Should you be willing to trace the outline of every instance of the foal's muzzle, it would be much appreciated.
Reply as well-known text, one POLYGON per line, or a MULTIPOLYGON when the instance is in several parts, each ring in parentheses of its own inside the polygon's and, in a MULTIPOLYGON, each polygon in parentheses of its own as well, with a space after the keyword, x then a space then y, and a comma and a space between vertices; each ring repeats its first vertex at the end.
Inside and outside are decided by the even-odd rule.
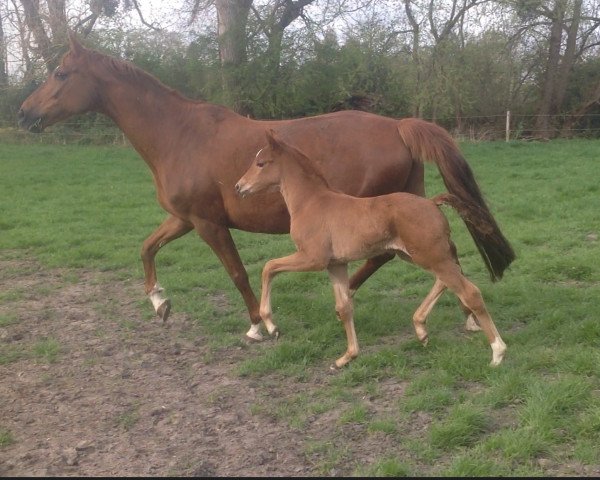
POLYGON ((248 191, 248 190, 244 185, 239 182, 237 184, 236 182, 235 189, 236 191, 242 198, 245 197, 248 191))

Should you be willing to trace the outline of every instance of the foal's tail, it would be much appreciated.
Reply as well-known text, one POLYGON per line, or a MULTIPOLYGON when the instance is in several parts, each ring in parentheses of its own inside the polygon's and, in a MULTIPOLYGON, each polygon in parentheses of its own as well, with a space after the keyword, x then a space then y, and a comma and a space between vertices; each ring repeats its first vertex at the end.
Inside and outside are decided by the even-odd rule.
POLYGON ((436 124, 415 118, 407 118, 399 121, 397 127, 401 137, 415 159, 435 162, 440 172, 445 185, 451 195, 440 195, 434 198, 437 204, 446 203, 454 207, 462 217, 481 255, 493 281, 501 279, 504 271, 516 257, 510 244, 500 230, 485 201, 471 169, 453 139, 447 131, 436 124))

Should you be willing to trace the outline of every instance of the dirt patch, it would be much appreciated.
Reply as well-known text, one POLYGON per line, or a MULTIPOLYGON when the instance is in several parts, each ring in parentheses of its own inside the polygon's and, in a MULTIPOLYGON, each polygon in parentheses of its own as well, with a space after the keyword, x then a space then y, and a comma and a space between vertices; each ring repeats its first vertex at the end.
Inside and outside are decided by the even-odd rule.
MULTIPOLYGON (((369 465, 386 451, 399 453, 391 438, 381 433, 370 434, 363 425, 339 424, 339 411, 335 409, 308 418, 304 425, 294 428, 270 413, 271 405, 301 392, 316 392, 328 379, 327 372, 317 373, 310 383, 302 384, 274 375, 256 379, 239 377, 233 370, 249 354, 245 347, 233 347, 216 352, 210 350, 196 324, 175 309, 167 325, 143 319, 138 303, 143 300, 141 283, 116 281, 114 272, 46 270, 31 261, 6 258, 0 259, 0 346, 4 363, 0 365, 0 428, 11 433, 12 441, 0 448, 0 476, 283 476, 350 475, 360 465, 369 465), (339 450, 338 463, 324 459, 328 449, 339 450)), ((387 401, 365 401, 376 412, 393 414, 402 386, 394 383, 381 385, 387 401)))

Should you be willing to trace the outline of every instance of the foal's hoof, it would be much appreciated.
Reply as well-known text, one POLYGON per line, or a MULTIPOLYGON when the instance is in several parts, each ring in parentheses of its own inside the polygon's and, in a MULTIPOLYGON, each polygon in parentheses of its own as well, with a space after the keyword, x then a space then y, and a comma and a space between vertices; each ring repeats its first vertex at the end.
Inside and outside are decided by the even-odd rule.
POLYGON ((427 334, 424 337, 419 339, 423 347, 427 347, 429 340, 429 338, 427 334))
POLYGON ((171 303, 169 299, 166 299, 160 306, 157 310, 157 315, 161 318, 163 322, 166 322, 169 316, 171 308, 171 303))
POLYGON ((278 340, 281 334, 279 328, 274 328, 276 329, 272 331, 274 332, 270 332, 270 337, 276 340, 278 340))
POLYGON ((470 314, 467 318, 465 324, 465 330, 472 332, 482 331, 481 330, 481 328, 477 322, 477 321, 473 314, 470 314))

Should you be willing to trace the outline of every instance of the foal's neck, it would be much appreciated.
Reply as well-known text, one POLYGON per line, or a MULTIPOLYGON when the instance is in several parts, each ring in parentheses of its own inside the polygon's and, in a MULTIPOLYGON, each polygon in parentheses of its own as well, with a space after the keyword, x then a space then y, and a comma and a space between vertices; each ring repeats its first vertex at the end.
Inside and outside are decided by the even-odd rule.
POLYGON ((331 191, 325 179, 322 175, 312 164, 307 158, 294 156, 288 157, 282 162, 280 188, 283 197, 291 215, 300 210, 302 206, 321 193, 331 191))

